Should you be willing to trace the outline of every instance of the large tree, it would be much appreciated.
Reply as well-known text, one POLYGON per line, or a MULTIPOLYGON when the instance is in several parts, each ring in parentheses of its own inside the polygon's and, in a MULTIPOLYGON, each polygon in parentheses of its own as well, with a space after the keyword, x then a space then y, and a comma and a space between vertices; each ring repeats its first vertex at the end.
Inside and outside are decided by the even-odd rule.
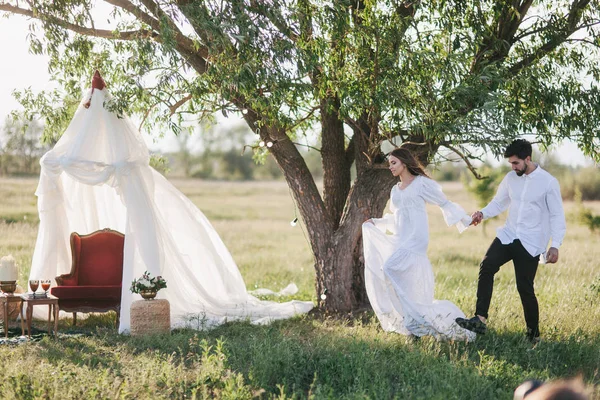
POLYGON ((257 141, 272 142, 272 147, 255 147, 256 153, 269 152, 281 167, 305 223, 315 259, 316 289, 321 308, 333 311, 347 311, 365 302, 361 255, 361 223, 369 217, 382 215, 393 179, 385 167, 379 144, 386 138, 411 147, 425 164, 446 149, 457 153, 470 166, 470 161, 487 153, 500 154, 505 143, 520 134, 532 134, 544 147, 570 137, 584 152, 598 160, 600 109, 599 94, 600 2, 596 0, 420 0, 204 0, 106 0, 112 11, 100 19, 94 1, 13 1, 0 3, 0 11, 31 18, 30 40, 33 52, 50 54, 50 71, 63 89, 62 95, 21 93, 22 102, 34 105, 47 119, 46 128, 60 127, 68 115, 59 99, 73 97, 84 77, 88 79, 94 67, 102 70, 111 84, 115 109, 141 115, 145 124, 163 123, 176 129, 183 116, 201 118, 218 110, 226 114, 238 113, 257 135, 257 141), (324 171, 322 196, 297 147, 297 138, 311 126, 320 126, 320 150, 324 171), (352 183, 351 168, 354 164, 358 176, 352 183))

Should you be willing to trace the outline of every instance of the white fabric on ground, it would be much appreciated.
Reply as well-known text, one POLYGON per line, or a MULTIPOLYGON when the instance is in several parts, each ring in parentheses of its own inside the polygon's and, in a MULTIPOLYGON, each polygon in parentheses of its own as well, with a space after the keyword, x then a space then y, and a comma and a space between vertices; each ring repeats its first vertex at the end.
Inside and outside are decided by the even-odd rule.
POLYGON ((87 109, 80 105, 65 133, 52 150, 45 154, 41 161, 42 169, 37 190, 40 225, 31 268, 30 279, 52 279, 71 270, 71 257, 69 239, 71 232, 87 234, 99 229, 110 228, 125 233, 122 297, 119 332, 127 332, 130 327, 129 309, 132 301, 139 298, 128 290, 132 281, 148 271, 154 276, 161 275, 166 279, 168 287, 158 292, 157 298, 164 298, 170 301, 172 327, 191 326, 200 328, 238 319, 248 319, 255 323, 263 323, 307 312, 313 307, 312 302, 296 301, 281 303, 259 300, 249 294, 236 264, 219 236, 203 213, 185 196, 161 175, 149 166, 149 152, 140 134, 128 117, 119 117, 105 108, 105 102, 110 98, 106 90, 95 89, 92 94, 88 93, 85 99, 91 98, 91 106, 87 109))
POLYGON ((289 296, 293 295, 297 293, 299 289, 295 283, 289 283, 286 287, 279 291, 275 292, 269 289, 261 288, 255 290, 249 291, 250 294, 258 296, 289 296))

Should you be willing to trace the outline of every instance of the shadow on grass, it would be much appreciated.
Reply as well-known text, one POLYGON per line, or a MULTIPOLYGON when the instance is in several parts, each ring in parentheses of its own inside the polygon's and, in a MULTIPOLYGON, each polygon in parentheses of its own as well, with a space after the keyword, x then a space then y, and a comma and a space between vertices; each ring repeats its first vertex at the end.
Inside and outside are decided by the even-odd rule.
MULTIPOLYGON (((492 330, 486 335, 480 336, 469 351, 470 360, 479 364, 482 370, 502 368, 509 368, 513 366, 519 369, 525 378, 533 378, 543 380, 573 377, 580 374, 588 383, 597 386, 600 382, 600 337, 587 335, 583 333, 563 338, 542 335, 542 341, 534 346, 526 339, 523 332, 496 333, 492 330)), ((500 382, 507 374, 503 373, 496 377, 500 382)))
POLYGON ((60 321, 57 339, 47 331, 47 322, 37 320, 33 322, 31 338, 19 340, 21 332, 20 328, 12 328, 8 331, 12 334, 12 344, 35 343, 39 348, 38 356, 44 358, 50 363, 55 364, 66 362, 76 365, 85 366, 92 368, 109 368, 117 372, 121 369, 118 361, 119 355, 102 347, 103 342, 102 335, 116 335, 114 315, 91 315, 82 321, 78 322, 79 326, 72 326, 71 319, 61 319, 60 321))
POLYGON ((132 337, 116 334, 113 318, 87 319, 74 335, 89 334, 91 338, 65 335, 58 340, 42 340, 39 344, 42 357, 53 363, 64 362, 119 371, 120 351, 133 355, 155 353, 165 356, 175 355, 174 362, 186 363, 190 355, 203 353, 203 340, 214 347, 218 341, 224 341, 223 350, 228 368, 243 375, 247 384, 265 389, 268 395, 277 395, 282 391, 291 396, 341 397, 402 398, 511 398, 514 388, 527 378, 554 379, 581 373, 586 381, 598 385, 600 339, 589 337, 570 338, 565 341, 546 340, 533 349, 521 334, 491 332, 472 343, 456 342, 438 342, 429 337, 414 341, 401 335, 383 332, 371 313, 361 313, 351 320, 335 319, 317 316, 306 316, 262 326, 241 322, 229 323, 208 331, 186 329, 174 330, 171 335, 132 337))

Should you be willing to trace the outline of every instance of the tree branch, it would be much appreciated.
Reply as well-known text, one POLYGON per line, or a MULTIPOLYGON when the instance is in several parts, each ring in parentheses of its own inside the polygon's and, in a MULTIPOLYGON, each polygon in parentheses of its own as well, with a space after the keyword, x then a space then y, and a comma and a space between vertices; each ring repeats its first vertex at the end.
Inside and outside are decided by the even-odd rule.
POLYGON ((156 19, 146 13, 138 7, 128 1, 122 0, 104 0, 105 2, 125 10, 136 17, 137 19, 151 27, 155 32, 160 32, 160 22, 156 19))
MULTIPOLYGON (((521 40, 526 37, 549 30, 556 29, 556 24, 551 22, 545 21, 548 22, 545 26, 543 26, 535 29, 523 31, 521 34, 514 37, 514 41, 515 43, 521 40)), ((600 25, 600 20, 595 20, 594 22, 582 24, 574 28, 574 32, 578 31, 582 29, 588 28, 600 25)))
MULTIPOLYGON (((117 32, 110 30, 105 30, 86 27, 71 23, 60 18, 50 15, 37 13, 32 10, 10 5, 11 4, 0 3, 0 11, 4 11, 15 14, 25 16, 39 20, 43 22, 51 23, 81 35, 107 39, 132 40, 143 38, 150 38, 157 42, 162 43, 161 36, 156 31, 160 29, 160 25, 157 20, 146 14, 130 3, 118 0, 104 0, 107 2, 116 6, 120 7, 133 14, 143 22, 150 26, 153 30, 140 29, 142 30, 117 32)), ((188 57, 188 61, 200 74, 206 71, 207 67, 206 61, 194 51, 193 42, 181 34, 179 38, 181 41, 179 49, 182 55, 188 57)))
POLYGON ((141 133, 144 124, 146 120, 149 116, 151 112, 160 102, 156 102, 158 103, 155 103, 147 109, 138 127, 138 131, 140 131, 141 133))
POLYGON ((495 62, 504 60, 508 55, 511 48, 514 43, 514 37, 525 16, 531 5, 533 0, 525 0, 521 3, 515 5, 514 2, 500 2, 503 4, 501 12, 488 28, 490 34, 484 37, 482 42, 474 57, 471 69, 471 73, 475 73, 482 70, 485 66, 495 62))
POLYGON ((398 55, 401 40, 405 37, 405 33, 414 21, 414 17, 417 8, 420 2, 412 1, 408 0, 397 4, 395 9, 395 13, 399 18, 403 20, 401 25, 395 28, 397 29, 395 33, 393 42, 394 54, 398 55), (406 21, 409 17, 411 21, 406 21))
POLYGON ((499 38, 505 40, 512 40, 534 0, 526 0, 520 4, 516 10, 517 12, 512 11, 512 5, 509 5, 509 9, 507 13, 507 18, 500 20, 499 31, 499 38), (511 12, 514 15, 510 15, 511 12))
POLYGON ((174 104, 170 106, 169 105, 170 115, 173 115, 177 110, 179 108, 193 98, 192 94, 188 94, 188 95, 184 97, 178 101, 174 104))
POLYGON ((341 104, 341 99, 336 95, 329 97, 324 97, 320 102, 321 128, 321 147, 323 171, 323 192, 324 202, 330 219, 333 223, 335 230, 338 227, 351 185, 350 165, 346 164, 345 140, 343 123, 339 116, 339 111, 341 104))
POLYGON ((583 38, 579 39, 569 38, 565 40, 565 42, 570 43, 575 42, 579 42, 588 44, 598 48, 600 48, 600 44, 588 39, 583 38))
POLYGON ((300 25, 301 35, 305 41, 309 41, 313 39, 313 29, 312 25, 313 21, 313 16, 311 10, 311 5, 309 0, 298 0, 298 8, 300 11, 299 17, 300 25))
POLYGON ((520 41, 526 37, 529 36, 552 29, 550 21, 548 24, 542 27, 536 29, 523 31, 522 33, 518 35, 513 38, 513 42, 515 43, 520 41))
POLYGON ((315 106, 311 108, 311 109, 305 116, 295 122, 289 129, 289 130, 293 130, 294 129, 302 123, 314 115, 315 111, 319 110, 320 108, 320 106, 315 106))
POLYGON ((152 0, 141 0, 145 7, 156 15, 159 19, 161 18, 165 20, 169 26, 175 33, 175 38, 177 43, 185 47, 186 50, 192 53, 198 51, 203 58, 207 60, 208 54, 208 49, 204 47, 198 47, 192 39, 182 33, 181 31, 173 21, 171 17, 161 8, 159 4, 152 0))
POLYGON ((477 179, 481 180, 482 179, 486 179, 489 177, 482 176, 478 173, 476 169, 471 163, 467 156, 462 152, 458 149, 453 146, 450 143, 444 142, 440 144, 452 151, 460 157, 465 163, 467 167, 477 179))
POLYGON ((321 149, 311 146, 310 145, 296 142, 292 142, 294 145, 301 146, 314 150, 320 153, 321 151, 321 149))
MULTIPOLYGON (((193 66, 197 66, 196 70, 200 73, 206 72, 207 67, 206 60, 208 56, 208 49, 195 45, 193 41, 188 37, 182 34, 170 18, 157 4, 150 0, 141 0, 147 8, 166 20, 170 28, 174 30, 176 43, 178 48, 182 54, 187 57, 193 66)), ((123 9, 134 15, 137 19, 150 26, 154 31, 159 32, 161 31, 160 21, 152 16, 146 13, 141 9, 130 2, 125 0, 103 0, 106 2, 115 6, 123 9)))
POLYGON ((78 25, 71 23, 59 18, 49 15, 44 15, 35 13, 31 10, 22 8, 8 4, 0 3, 0 11, 5 11, 14 14, 25 16, 45 22, 55 24, 66 29, 82 35, 108 39, 131 40, 135 40, 141 38, 151 38, 160 43, 160 36, 155 32, 144 29, 132 31, 115 32, 115 31, 91 28, 78 25))
POLYGON ((563 30, 559 30, 557 34, 550 38, 547 42, 530 54, 526 56, 520 61, 510 67, 509 72, 512 75, 516 75, 523 69, 531 65, 553 51, 566 41, 570 35, 577 31, 579 22, 582 16, 583 11, 589 4, 590 0, 574 0, 571 5, 569 13, 567 17, 567 24, 563 30))
POLYGON ((252 0, 248 9, 253 12, 266 18, 284 35, 289 39, 295 42, 299 39, 299 34, 293 31, 292 28, 285 23, 285 18, 281 14, 277 12, 278 8, 273 6, 269 4, 265 4, 264 0, 252 0))

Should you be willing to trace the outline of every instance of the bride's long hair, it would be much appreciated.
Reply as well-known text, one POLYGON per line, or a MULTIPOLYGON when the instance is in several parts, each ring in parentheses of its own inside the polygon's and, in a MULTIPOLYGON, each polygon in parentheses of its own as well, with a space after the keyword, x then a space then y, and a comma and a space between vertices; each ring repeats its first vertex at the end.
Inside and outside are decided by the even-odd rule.
POLYGON ((415 157, 412 152, 404 148, 399 147, 394 149, 389 155, 393 156, 397 158, 405 165, 408 170, 412 175, 416 176, 420 175, 429 178, 424 169, 422 165, 415 157))

